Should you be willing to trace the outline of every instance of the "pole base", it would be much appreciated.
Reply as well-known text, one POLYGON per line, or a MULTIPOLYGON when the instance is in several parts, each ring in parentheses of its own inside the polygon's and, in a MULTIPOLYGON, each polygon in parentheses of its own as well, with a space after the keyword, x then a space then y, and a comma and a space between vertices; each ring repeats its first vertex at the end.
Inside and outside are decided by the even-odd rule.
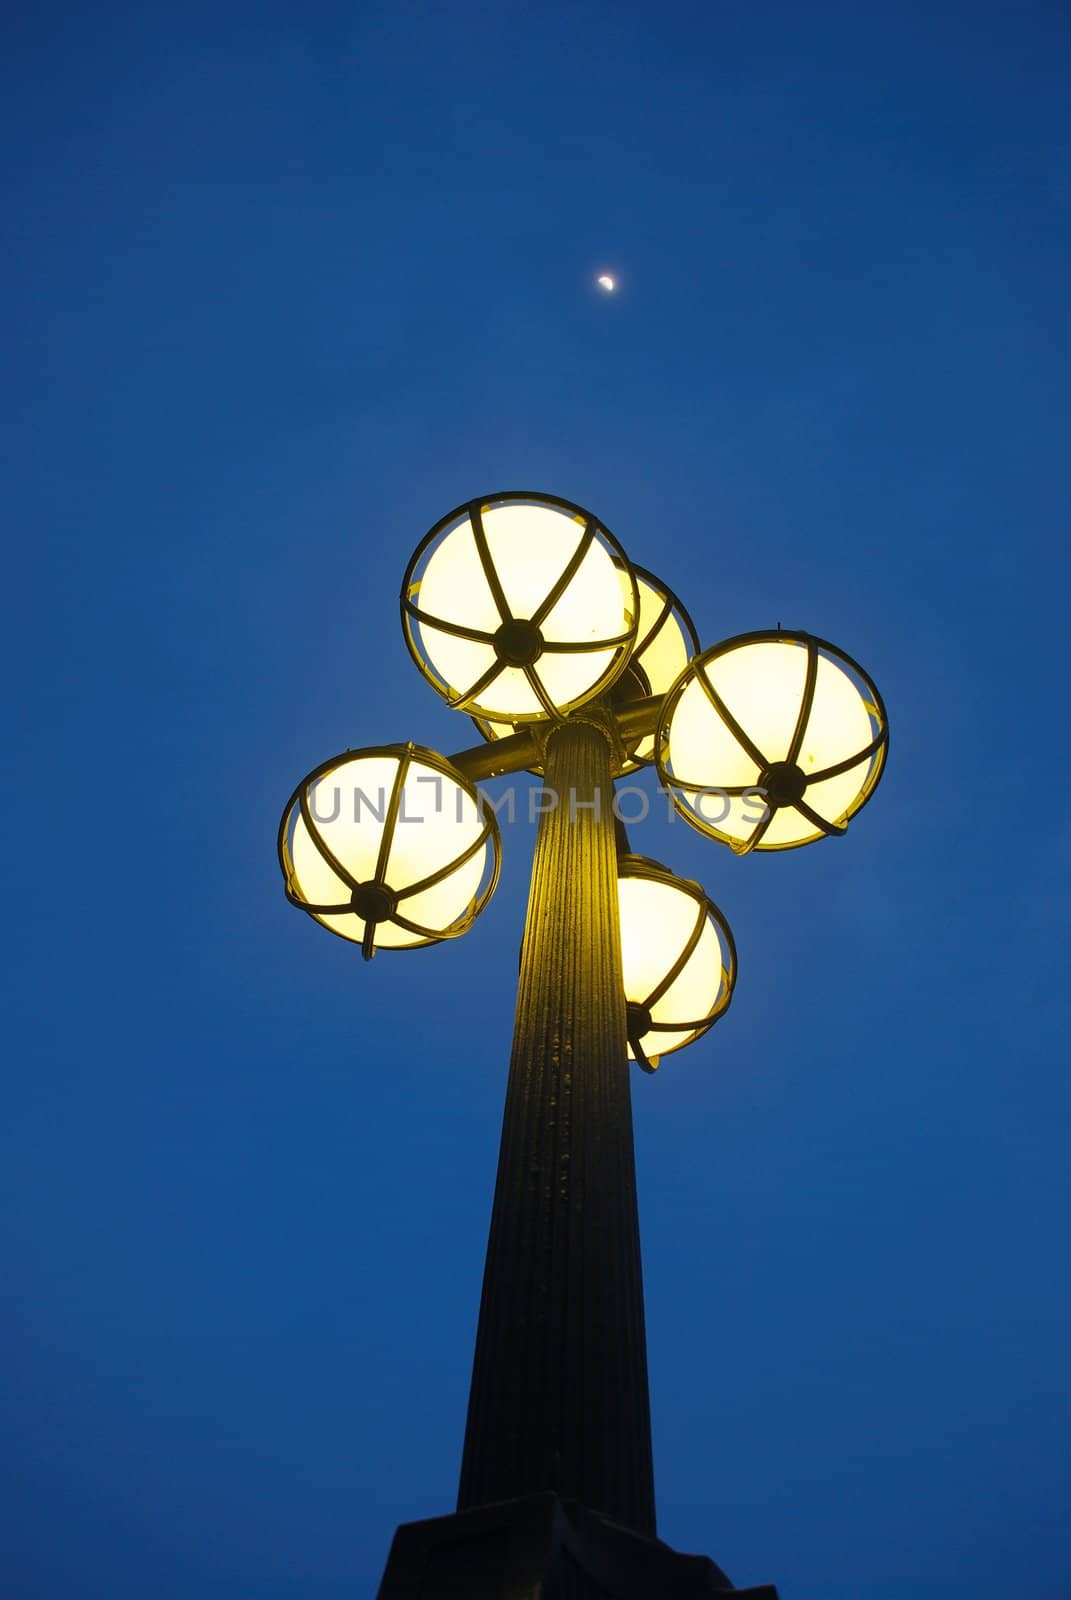
POLYGON ((676 1553, 661 1541, 634 1533, 579 1505, 547 1492, 398 1527, 377 1600, 698 1600, 732 1593, 750 1600, 778 1600, 776 1588, 767 1585, 738 1590, 710 1558, 676 1553))

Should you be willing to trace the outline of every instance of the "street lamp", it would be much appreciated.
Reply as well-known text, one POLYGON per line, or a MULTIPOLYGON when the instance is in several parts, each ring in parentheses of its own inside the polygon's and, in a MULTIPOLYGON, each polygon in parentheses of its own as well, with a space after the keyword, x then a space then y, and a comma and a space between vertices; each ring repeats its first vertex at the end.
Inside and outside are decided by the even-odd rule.
POLYGON ((738 853, 791 848, 840 834, 877 786, 887 753, 887 716, 875 686, 849 657, 811 635, 781 631, 741 635, 703 653, 684 607, 655 576, 633 565, 606 526, 585 509, 548 494, 502 493, 467 502, 437 523, 418 547, 401 586, 402 630, 415 663, 440 697, 475 720, 484 742, 446 757, 411 744, 344 752, 319 766, 295 788, 280 823, 279 856, 289 901, 370 957, 463 935, 486 905, 497 881, 501 849, 497 822, 477 783, 528 769, 544 779, 522 953, 511 1056, 456 1513, 398 1529, 380 1592, 381 1599, 702 1595, 733 1588, 711 1560, 677 1555, 657 1539, 628 1060, 647 1070, 706 1034, 732 1001, 737 955, 728 922, 699 885, 632 851, 615 804, 615 778, 651 762, 685 820, 738 853))

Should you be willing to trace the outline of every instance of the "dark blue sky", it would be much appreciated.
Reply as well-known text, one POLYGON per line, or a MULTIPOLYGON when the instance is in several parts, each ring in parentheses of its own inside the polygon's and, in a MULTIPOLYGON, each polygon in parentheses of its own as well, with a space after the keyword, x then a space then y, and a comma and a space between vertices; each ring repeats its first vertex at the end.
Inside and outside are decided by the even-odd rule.
POLYGON ((8 1064, 0 1138, 3 1197, 3 1592, 21 1600, 336 1600, 373 1594, 395 1524, 453 1505, 501 1111, 532 831, 507 829, 504 881, 475 930, 455 945, 362 962, 285 905, 273 853, 278 810, 300 775, 344 746, 413 738, 448 752, 473 740, 409 664, 396 611, 401 573, 426 527, 462 499, 498 488, 541 487, 595 508, 631 552, 685 595, 704 643, 779 621, 830 637, 867 666, 890 706, 893 751, 881 789, 842 843, 746 861, 661 818, 634 832, 636 845, 705 883, 730 917, 741 952, 737 1002, 709 1038, 634 1085, 660 1525, 663 1536, 793 1600, 1071 1595, 1066 911, 1071 835, 1066 815, 1069 16, 1058 5, 499 4, 21 7, 3 26, 3 502, 8 533, 8 1064), (598 298, 591 276, 618 270, 621 294, 598 298))

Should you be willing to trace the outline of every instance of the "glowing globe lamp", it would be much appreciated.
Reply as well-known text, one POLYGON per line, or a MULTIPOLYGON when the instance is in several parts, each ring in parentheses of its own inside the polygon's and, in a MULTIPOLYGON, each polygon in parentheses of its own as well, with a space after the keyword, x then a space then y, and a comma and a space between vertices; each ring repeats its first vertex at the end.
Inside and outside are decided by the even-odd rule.
POLYGON ((679 878, 655 861, 631 854, 619 857, 618 887, 624 984, 627 1004, 629 1055, 648 1071, 656 1070, 660 1056, 679 1050, 703 1035, 726 1010, 731 1000, 736 976, 736 950, 731 931, 722 914, 697 883, 679 878))
MULTIPOLYGON (((640 611, 636 642, 629 663, 630 672, 638 677, 637 691, 644 695, 663 695, 669 690, 699 650, 698 636, 690 617, 682 604, 667 586, 645 569, 634 567, 634 571, 639 596, 640 611)), ((652 733, 631 752, 632 759, 626 771, 653 761, 655 753, 655 737, 652 733)))
POLYGON ((872 794, 885 764, 888 733, 885 709, 877 689, 856 662, 826 642, 803 633, 776 631, 736 636, 697 657, 667 695, 658 730, 658 771, 678 811, 701 832, 730 845, 737 854, 795 848, 829 835, 839 835, 872 794))
POLYGON ((426 678, 450 706, 493 721, 519 723, 561 716, 605 692, 625 669, 636 634, 639 606, 636 584, 621 547, 591 514, 568 501, 513 493, 472 502, 437 523, 417 549, 402 585, 402 619, 407 645, 426 678), (627 574, 623 584, 615 560, 627 574))
POLYGON ((439 755, 411 744, 369 748, 338 755, 311 772, 298 786, 284 810, 279 835, 279 857, 289 901, 334 933, 361 946, 367 960, 377 948, 402 949, 432 944, 465 933, 492 895, 501 865, 500 836, 492 809, 484 806, 474 786, 439 755))

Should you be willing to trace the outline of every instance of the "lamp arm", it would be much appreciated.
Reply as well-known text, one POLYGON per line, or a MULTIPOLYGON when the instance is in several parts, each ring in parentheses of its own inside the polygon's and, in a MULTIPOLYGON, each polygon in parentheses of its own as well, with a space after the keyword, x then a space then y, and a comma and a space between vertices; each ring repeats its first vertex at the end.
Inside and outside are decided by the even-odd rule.
MULTIPOLYGON (((499 740, 486 741, 448 756, 450 764, 472 782, 483 780, 523 771, 543 763, 541 734, 547 725, 541 722, 499 740)), ((657 695, 607 706, 622 744, 632 747, 655 732, 665 696, 657 695)))

